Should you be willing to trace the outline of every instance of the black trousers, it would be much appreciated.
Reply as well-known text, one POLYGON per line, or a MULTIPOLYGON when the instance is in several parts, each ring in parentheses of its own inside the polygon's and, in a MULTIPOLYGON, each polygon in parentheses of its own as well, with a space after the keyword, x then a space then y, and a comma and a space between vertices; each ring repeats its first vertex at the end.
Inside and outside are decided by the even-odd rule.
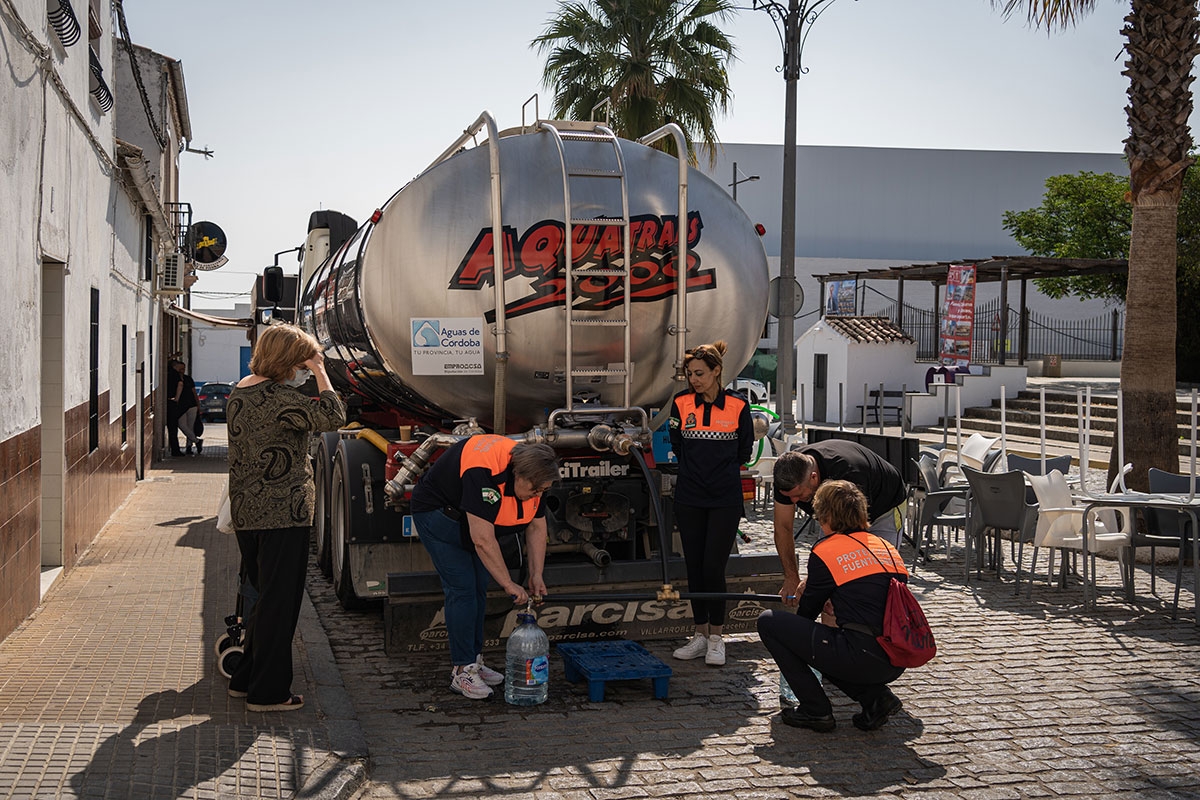
POLYGON ((258 598, 247 621, 245 653, 230 681, 230 688, 247 692, 247 702, 266 705, 285 702, 290 696, 293 676, 292 647, 304 590, 309 548, 310 527, 237 531, 237 536, 248 577, 256 571, 254 584, 258 590, 258 598))
MULTIPOLYGON (((743 510, 742 505, 713 508, 704 508, 676 503, 674 508, 685 559, 689 592, 726 592, 726 570, 743 510)), ((727 601, 720 599, 691 599, 694 622, 698 625, 709 624, 719 626, 724 624, 727 601)))
POLYGON ((179 429, 178 427, 180 415, 177 403, 168 398, 167 404, 166 421, 166 425, 164 433, 168 443, 171 455, 180 456, 182 453, 179 442, 179 429))
POLYGON ((759 616, 757 627, 761 640, 768 649, 797 698, 800 710, 816 716, 831 715, 832 706, 818 679, 809 667, 818 669, 825 679, 865 708, 888 692, 886 685, 899 677, 905 669, 892 666, 883 650, 871 634, 839 628, 832 628, 788 611, 772 609, 759 616))

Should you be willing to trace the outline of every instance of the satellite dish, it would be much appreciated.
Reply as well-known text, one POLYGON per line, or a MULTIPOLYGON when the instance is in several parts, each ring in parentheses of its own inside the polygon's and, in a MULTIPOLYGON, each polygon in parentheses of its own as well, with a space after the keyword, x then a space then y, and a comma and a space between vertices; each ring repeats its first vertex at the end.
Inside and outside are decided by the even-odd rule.
POLYGON ((197 269, 202 270, 214 270, 224 265, 228 261, 223 257, 227 244, 226 236, 219 226, 209 221, 201 221, 193 224, 189 230, 189 238, 192 243, 192 259, 197 269))

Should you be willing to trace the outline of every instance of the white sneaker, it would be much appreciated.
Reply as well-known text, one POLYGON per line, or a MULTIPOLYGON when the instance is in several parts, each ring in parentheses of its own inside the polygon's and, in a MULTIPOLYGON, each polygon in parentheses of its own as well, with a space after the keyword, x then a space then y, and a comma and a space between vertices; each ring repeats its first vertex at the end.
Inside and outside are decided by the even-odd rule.
POLYGON ((680 660, 691 660, 697 658, 705 654, 708 646, 707 641, 707 637, 701 634, 695 634, 688 643, 673 652, 673 657, 680 660))
POLYGON ((481 654, 477 656, 475 664, 478 668, 478 673, 483 682, 489 686, 496 686, 502 684, 505 679, 504 675, 484 665, 481 654))
POLYGON ((450 686, 453 691, 457 692, 470 699, 486 699, 493 695, 493 689, 485 683, 480 673, 479 664, 469 664, 464 666, 459 671, 454 672, 450 686))
POLYGON ((720 666, 724 665, 726 660, 725 653, 725 646, 722 638, 718 634, 707 637, 705 659, 705 664, 713 666, 720 666))

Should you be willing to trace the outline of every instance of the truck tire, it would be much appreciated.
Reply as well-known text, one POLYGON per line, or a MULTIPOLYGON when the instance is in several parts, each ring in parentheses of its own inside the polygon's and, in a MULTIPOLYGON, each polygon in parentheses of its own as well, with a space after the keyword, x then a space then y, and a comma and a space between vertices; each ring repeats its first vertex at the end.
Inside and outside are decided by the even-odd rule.
POLYGON ((368 490, 382 503, 382 492, 363 485, 363 466, 367 466, 372 475, 383 478, 385 455, 368 442, 358 439, 348 439, 339 441, 333 464, 330 493, 330 542, 333 582, 336 596, 344 609, 349 611, 360 610, 369 604, 354 592, 349 555, 350 542, 354 540, 356 530, 366 530, 369 524, 365 506, 368 490))
POLYGON ((313 466, 316 491, 316 500, 314 509, 313 530, 318 568, 326 578, 332 578, 332 556, 330 544, 330 498, 332 467, 340 436, 335 432, 324 432, 319 435, 313 466))

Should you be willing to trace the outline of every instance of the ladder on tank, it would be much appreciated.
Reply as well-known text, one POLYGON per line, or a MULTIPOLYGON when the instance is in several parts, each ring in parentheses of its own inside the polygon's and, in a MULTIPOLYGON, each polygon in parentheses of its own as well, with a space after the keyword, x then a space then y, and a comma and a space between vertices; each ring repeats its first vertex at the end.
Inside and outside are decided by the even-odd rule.
MULTIPOLYGON (((566 389, 565 410, 569 412, 575 409, 574 390, 576 379, 620 378, 623 385, 621 408, 627 409, 632 407, 631 299, 632 244, 627 177, 619 139, 610 128, 599 122, 560 121, 539 121, 539 128, 550 134, 556 146, 562 168, 564 205, 564 263, 566 331, 565 368, 566 389), (617 267, 606 257, 597 264, 577 265, 574 227, 585 225, 618 230, 622 250, 621 263, 617 267), (614 213, 584 217, 572 200, 572 189, 588 181, 611 182, 619 187, 620 209, 608 209, 614 213), (621 362, 610 361, 604 364, 579 364, 575 346, 577 333, 589 330, 588 344, 593 346, 602 330, 617 331, 621 337, 621 362), (613 317, 609 309, 583 310, 576 308, 576 298, 579 281, 600 280, 608 283, 607 295, 611 296, 619 291, 621 314, 613 317), (582 142, 609 146, 612 154, 611 166, 585 166, 572 161, 566 142, 582 142)), ((573 159, 594 165, 597 159, 584 157, 573 159)), ((615 352, 617 348, 600 347, 601 352, 615 352)), ((592 154, 598 148, 588 148, 587 153, 592 154)))

